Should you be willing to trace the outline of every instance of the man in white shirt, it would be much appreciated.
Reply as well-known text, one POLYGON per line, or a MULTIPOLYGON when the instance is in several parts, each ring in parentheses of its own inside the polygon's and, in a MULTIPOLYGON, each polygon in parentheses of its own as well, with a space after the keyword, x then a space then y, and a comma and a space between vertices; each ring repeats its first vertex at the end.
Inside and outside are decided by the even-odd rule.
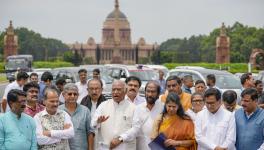
POLYGON ((112 95, 113 99, 106 101, 100 104, 95 113, 92 119, 91 126, 99 129, 98 132, 98 136, 102 136, 98 139, 98 149, 101 150, 107 150, 111 149, 116 150, 134 150, 136 149, 136 145, 135 140, 134 140, 130 142, 123 142, 122 138, 119 135, 129 130, 132 126, 132 122, 135 108, 134 104, 125 99, 126 89, 126 85, 123 81, 119 80, 117 80, 113 82, 112 87, 112 95))
POLYGON ((251 88, 255 87, 254 81, 254 77, 253 79, 252 73, 245 73, 241 76, 240 80, 242 85, 242 92, 244 89, 251 88))
POLYGON ((59 102, 59 98, 56 90, 55 89, 47 88, 44 92, 44 103, 46 107, 46 109, 45 109, 37 114, 36 114, 34 118, 36 123, 36 131, 37 141, 40 150, 49 149, 57 149, 70 150, 69 146, 68 139, 74 137, 74 131, 73 124, 71 120, 71 118, 65 111, 61 110, 58 109, 59 102))
POLYGON ((201 110, 206 109, 204 99, 204 97, 202 93, 198 93, 196 92, 192 94, 191 98, 192 108, 187 110, 186 113, 186 114, 190 116, 193 121, 194 122, 197 116, 197 115, 201 110))
POLYGON ((135 113, 133 119, 133 126, 130 130, 125 133, 120 135, 124 141, 130 141, 137 137, 136 140, 137 147, 135 148, 138 150, 149 150, 148 144, 151 142, 150 135, 152 131, 153 121, 157 118, 159 114, 161 114, 164 108, 164 104, 159 100, 160 88, 159 84, 155 81, 150 81, 146 84, 145 91, 146 102, 136 106, 135 113))
POLYGON ((78 86, 78 91, 79 95, 77 100, 77 104, 78 103, 80 104, 83 98, 88 95, 87 86, 87 70, 85 69, 80 69, 78 72, 80 81, 78 82, 76 82, 77 88, 78 86))
POLYGON ((211 88, 206 91, 204 96, 205 98, 205 104, 207 109, 204 109, 198 113, 197 117, 195 121, 195 134, 196 140, 198 144, 198 150, 235 150, 236 132, 236 128, 234 116, 233 114, 222 107, 221 106, 221 95, 220 91, 214 88, 211 88))
POLYGON ((23 90, 23 87, 27 82, 29 75, 25 72, 19 72, 17 75, 16 80, 7 85, 5 89, 3 97, 1 102, 2 106, 1 104, 2 107, 1 107, 2 112, 5 112, 10 110, 10 108, 7 104, 7 95, 10 90, 14 89, 23 90))
POLYGON ((93 70, 92 77, 93 75, 93 79, 97 79, 102 81, 103 86, 102 86, 104 90, 106 87, 106 83, 105 82, 101 77, 100 73, 100 69, 96 68, 93 70))
POLYGON ((140 96, 139 94, 139 90, 141 86, 141 81, 138 77, 134 76, 127 77, 125 81, 127 85, 127 93, 125 99, 129 100, 130 101, 136 105, 138 105, 147 101, 146 100, 145 98, 140 96))
POLYGON ((216 88, 217 89, 221 92, 222 92, 221 89, 218 89, 220 88, 216 86, 216 78, 214 74, 208 74, 206 77, 207 89, 212 88, 216 88))
POLYGON ((228 90, 224 92, 222 96, 223 105, 222 106, 226 109, 234 114, 236 110, 241 109, 239 108, 243 108, 237 104, 237 95, 235 91, 231 90, 228 90))

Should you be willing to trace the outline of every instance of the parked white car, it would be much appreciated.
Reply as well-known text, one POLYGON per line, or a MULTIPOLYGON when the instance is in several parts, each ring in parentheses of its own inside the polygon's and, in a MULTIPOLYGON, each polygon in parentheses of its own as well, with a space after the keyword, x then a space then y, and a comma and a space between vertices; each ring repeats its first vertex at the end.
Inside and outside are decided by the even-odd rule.
POLYGON ((148 81, 153 80, 157 80, 158 78, 158 74, 153 69, 139 65, 127 65, 113 64, 109 64, 107 69, 108 70, 108 74, 113 78, 119 80, 124 80, 128 77, 130 76, 134 76, 139 77, 142 83, 141 87, 139 91, 142 96, 144 95, 145 91, 145 86, 148 81))
POLYGON ((224 92, 225 91, 231 89, 229 90, 234 90, 239 95, 241 94, 242 86, 239 78, 235 76, 231 73, 226 71, 222 71, 210 69, 200 68, 193 68, 189 69, 174 69, 170 70, 167 76, 175 75, 181 78, 185 76, 186 75, 191 75, 193 78, 194 82, 197 80, 203 80, 206 84, 206 76, 209 74, 214 74, 216 77, 216 86, 224 92))

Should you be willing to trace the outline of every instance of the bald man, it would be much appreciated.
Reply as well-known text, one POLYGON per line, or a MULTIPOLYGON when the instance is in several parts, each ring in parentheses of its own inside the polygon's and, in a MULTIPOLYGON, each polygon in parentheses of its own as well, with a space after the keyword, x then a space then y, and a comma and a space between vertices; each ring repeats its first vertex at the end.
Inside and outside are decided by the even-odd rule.
POLYGON ((91 123, 92 127, 100 129, 98 134, 102 136, 98 141, 98 149, 103 150, 110 150, 108 149, 117 150, 134 150, 136 149, 136 145, 135 140, 127 142, 123 140, 120 136, 120 135, 129 130, 132 126, 132 120, 135 108, 135 105, 125 98, 126 92, 126 83, 120 80, 117 80, 113 82, 112 87, 112 99, 107 101, 102 102, 96 110, 91 123))

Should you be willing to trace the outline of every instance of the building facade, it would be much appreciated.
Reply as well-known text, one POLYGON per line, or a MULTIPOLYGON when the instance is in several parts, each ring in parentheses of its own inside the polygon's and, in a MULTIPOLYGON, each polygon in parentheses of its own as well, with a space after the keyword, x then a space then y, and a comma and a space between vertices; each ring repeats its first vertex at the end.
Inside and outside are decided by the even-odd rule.
POLYGON ((216 42, 216 63, 222 64, 225 63, 230 63, 230 39, 226 34, 226 28, 223 22, 222 25, 222 26, 220 30, 220 35, 217 37, 216 42))
POLYGON ((18 51, 17 53, 18 45, 18 39, 17 35, 15 35, 14 29, 12 23, 12 22, 11 20, 9 26, 6 30, 6 33, 4 37, 4 59, 6 60, 7 57, 11 55, 17 55, 18 51))
POLYGON ((77 51, 81 55, 83 59, 90 59, 90 62, 94 64, 135 64, 143 61, 142 60, 149 61, 151 56, 154 51, 158 49, 158 44, 147 44, 144 38, 140 38, 138 42, 134 44, 132 42, 130 25, 125 14, 119 10, 119 5, 118 0, 115 0, 115 7, 113 11, 109 14, 103 24, 102 35, 102 39, 101 43, 96 43, 94 39, 91 36, 86 43, 78 43, 78 42, 68 45, 72 51, 77 51))

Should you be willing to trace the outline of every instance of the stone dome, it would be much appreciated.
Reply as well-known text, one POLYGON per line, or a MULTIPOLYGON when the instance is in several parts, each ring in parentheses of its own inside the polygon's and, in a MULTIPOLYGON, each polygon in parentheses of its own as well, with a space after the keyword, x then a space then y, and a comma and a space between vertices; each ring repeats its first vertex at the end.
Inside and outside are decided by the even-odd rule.
MULTIPOLYGON (((126 19, 127 18, 124 13, 119 10, 117 10, 118 12, 118 18, 121 19, 126 19)), ((115 19, 115 10, 113 10, 107 17, 107 19, 115 19)))

